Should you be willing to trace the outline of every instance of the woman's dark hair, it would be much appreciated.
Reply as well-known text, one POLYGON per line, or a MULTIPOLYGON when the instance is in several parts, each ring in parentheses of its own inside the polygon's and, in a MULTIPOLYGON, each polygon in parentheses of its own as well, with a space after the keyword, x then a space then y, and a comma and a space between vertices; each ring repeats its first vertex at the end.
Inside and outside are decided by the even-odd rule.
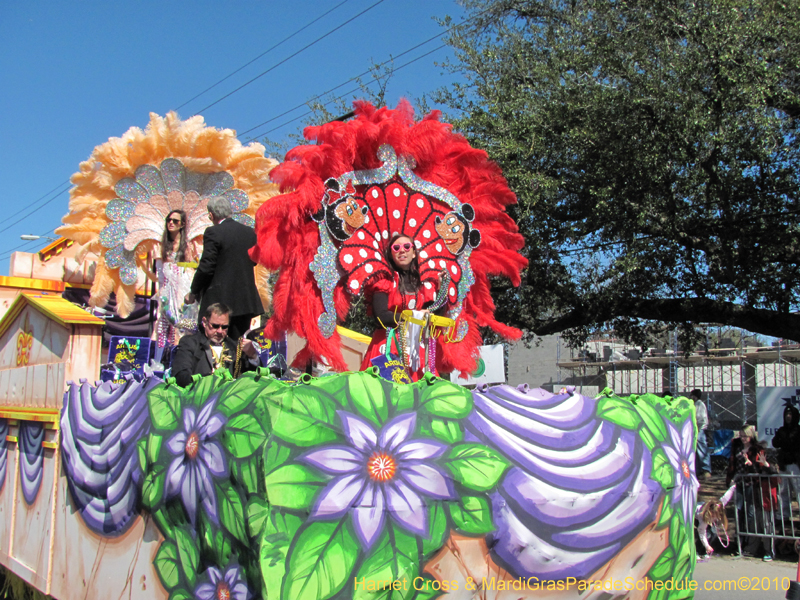
POLYGON ((407 282, 413 286, 414 290, 418 290, 421 285, 417 249, 413 239, 408 235, 396 233, 392 236, 386 249, 386 255, 388 263, 397 271, 401 274, 401 281, 404 277, 407 282), (392 254, 392 247, 398 238, 406 238, 410 240, 412 244, 415 253, 408 270, 404 276, 404 272, 398 269, 394 262, 392 254))
POLYGON ((161 250, 161 256, 162 262, 166 263, 169 252, 172 248, 172 242, 169 237, 169 232, 167 228, 167 220, 174 214, 179 214, 183 225, 176 235, 179 235, 179 245, 175 255, 175 262, 184 262, 186 258, 187 242, 185 234, 188 228, 187 216, 183 210, 176 209, 169 212, 165 220, 164 232, 162 237, 161 250))

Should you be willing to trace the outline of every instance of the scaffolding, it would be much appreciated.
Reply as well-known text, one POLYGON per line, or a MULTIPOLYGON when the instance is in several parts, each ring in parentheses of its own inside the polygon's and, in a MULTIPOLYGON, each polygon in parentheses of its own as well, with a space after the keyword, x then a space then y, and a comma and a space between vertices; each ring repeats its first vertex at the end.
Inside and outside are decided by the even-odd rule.
POLYGON ((561 360, 561 352, 559 348, 558 365, 559 371, 566 370, 577 376, 592 372, 599 373, 594 377, 600 390, 605 385, 621 395, 653 393, 659 395, 668 391, 674 394, 688 395, 691 390, 698 389, 704 392, 712 419, 729 428, 737 428, 746 423, 755 424, 757 389, 764 387, 800 387, 800 349, 797 345, 772 347, 721 348, 681 356, 677 344, 677 335, 672 333, 669 340, 669 347, 660 351, 639 356, 638 352, 614 350, 611 345, 615 340, 594 341, 569 360, 561 360))

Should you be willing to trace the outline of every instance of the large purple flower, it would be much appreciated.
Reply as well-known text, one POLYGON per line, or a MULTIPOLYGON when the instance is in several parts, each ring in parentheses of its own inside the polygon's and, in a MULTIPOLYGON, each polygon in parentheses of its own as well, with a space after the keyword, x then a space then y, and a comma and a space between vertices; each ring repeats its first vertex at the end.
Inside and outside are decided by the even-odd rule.
POLYGON ((204 574, 206 580, 197 586, 194 593, 196 600, 249 600, 253 596, 242 578, 239 565, 234 564, 228 566, 223 576, 221 571, 215 567, 209 567, 204 574))
POLYGON ((426 439, 408 439, 415 429, 416 413, 403 414, 386 423, 378 434, 368 422, 348 412, 338 411, 349 446, 329 446, 307 453, 302 460, 325 472, 336 476, 318 496, 310 516, 315 519, 338 519, 350 510, 356 532, 364 547, 368 550, 377 539, 385 525, 387 512, 403 528, 415 534, 428 536, 428 511, 422 496, 438 499, 453 498, 453 489, 448 477, 440 468, 425 461, 441 456, 446 451, 446 445, 440 442, 426 439))
POLYGON ((672 503, 681 502, 685 525, 691 523, 699 484, 695 474, 695 454, 693 440, 693 424, 691 419, 687 419, 680 432, 667 420, 667 424, 672 446, 666 445, 663 448, 669 461, 675 472, 675 482, 672 494, 672 503))
POLYGON ((168 499, 179 494, 192 524, 196 522, 198 500, 202 501, 203 508, 214 523, 218 525, 217 504, 212 477, 220 478, 227 475, 227 465, 222 447, 218 441, 212 439, 219 431, 225 423, 225 418, 220 412, 214 412, 215 399, 211 399, 197 414, 195 407, 184 407, 183 416, 184 431, 180 431, 172 436, 167 443, 167 448, 175 457, 169 466, 166 476, 166 498, 168 499))

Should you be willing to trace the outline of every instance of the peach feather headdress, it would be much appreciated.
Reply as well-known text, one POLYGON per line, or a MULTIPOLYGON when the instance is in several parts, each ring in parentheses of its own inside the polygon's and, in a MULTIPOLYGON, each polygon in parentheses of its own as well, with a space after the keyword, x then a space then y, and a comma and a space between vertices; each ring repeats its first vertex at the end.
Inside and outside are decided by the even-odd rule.
POLYGON ((210 224, 206 209, 209 198, 222 195, 231 202, 235 219, 253 227, 256 210, 268 199, 278 194, 278 187, 269 181, 269 173, 279 163, 264 156, 264 147, 257 143, 242 146, 233 130, 207 127, 200 115, 182 121, 174 111, 163 117, 151 112, 150 121, 145 130, 134 127, 118 138, 112 138, 95 148, 89 159, 80 164, 80 171, 72 176, 69 209, 56 233, 73 240, 100 256, 90 296, 90 305, 102 307, 107 303, 111 292, 116 292, 118 313, 124 317, 131 313, 139 268, 148 269, 147 256, 158 251, 164 230, 165 217, 178 208, 187 214, 187 242, 197 249, 202 242, 202 234, 210 224))

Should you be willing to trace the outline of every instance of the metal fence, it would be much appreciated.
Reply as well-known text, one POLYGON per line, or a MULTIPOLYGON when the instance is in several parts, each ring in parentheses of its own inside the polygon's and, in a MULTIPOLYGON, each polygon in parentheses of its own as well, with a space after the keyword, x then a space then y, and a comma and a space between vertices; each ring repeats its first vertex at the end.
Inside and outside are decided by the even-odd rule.
POLYGON ((800 489, 800 475, 780 473, 781 474, 738 474, 734 480, 736 484, 735 507, 735 521, 738 552, 756 552, 759 540, 763 542, 766 552, 774 557, 776 540, 800 540, 800 524, 796 520, 800 515, 797 502, 800 489))

